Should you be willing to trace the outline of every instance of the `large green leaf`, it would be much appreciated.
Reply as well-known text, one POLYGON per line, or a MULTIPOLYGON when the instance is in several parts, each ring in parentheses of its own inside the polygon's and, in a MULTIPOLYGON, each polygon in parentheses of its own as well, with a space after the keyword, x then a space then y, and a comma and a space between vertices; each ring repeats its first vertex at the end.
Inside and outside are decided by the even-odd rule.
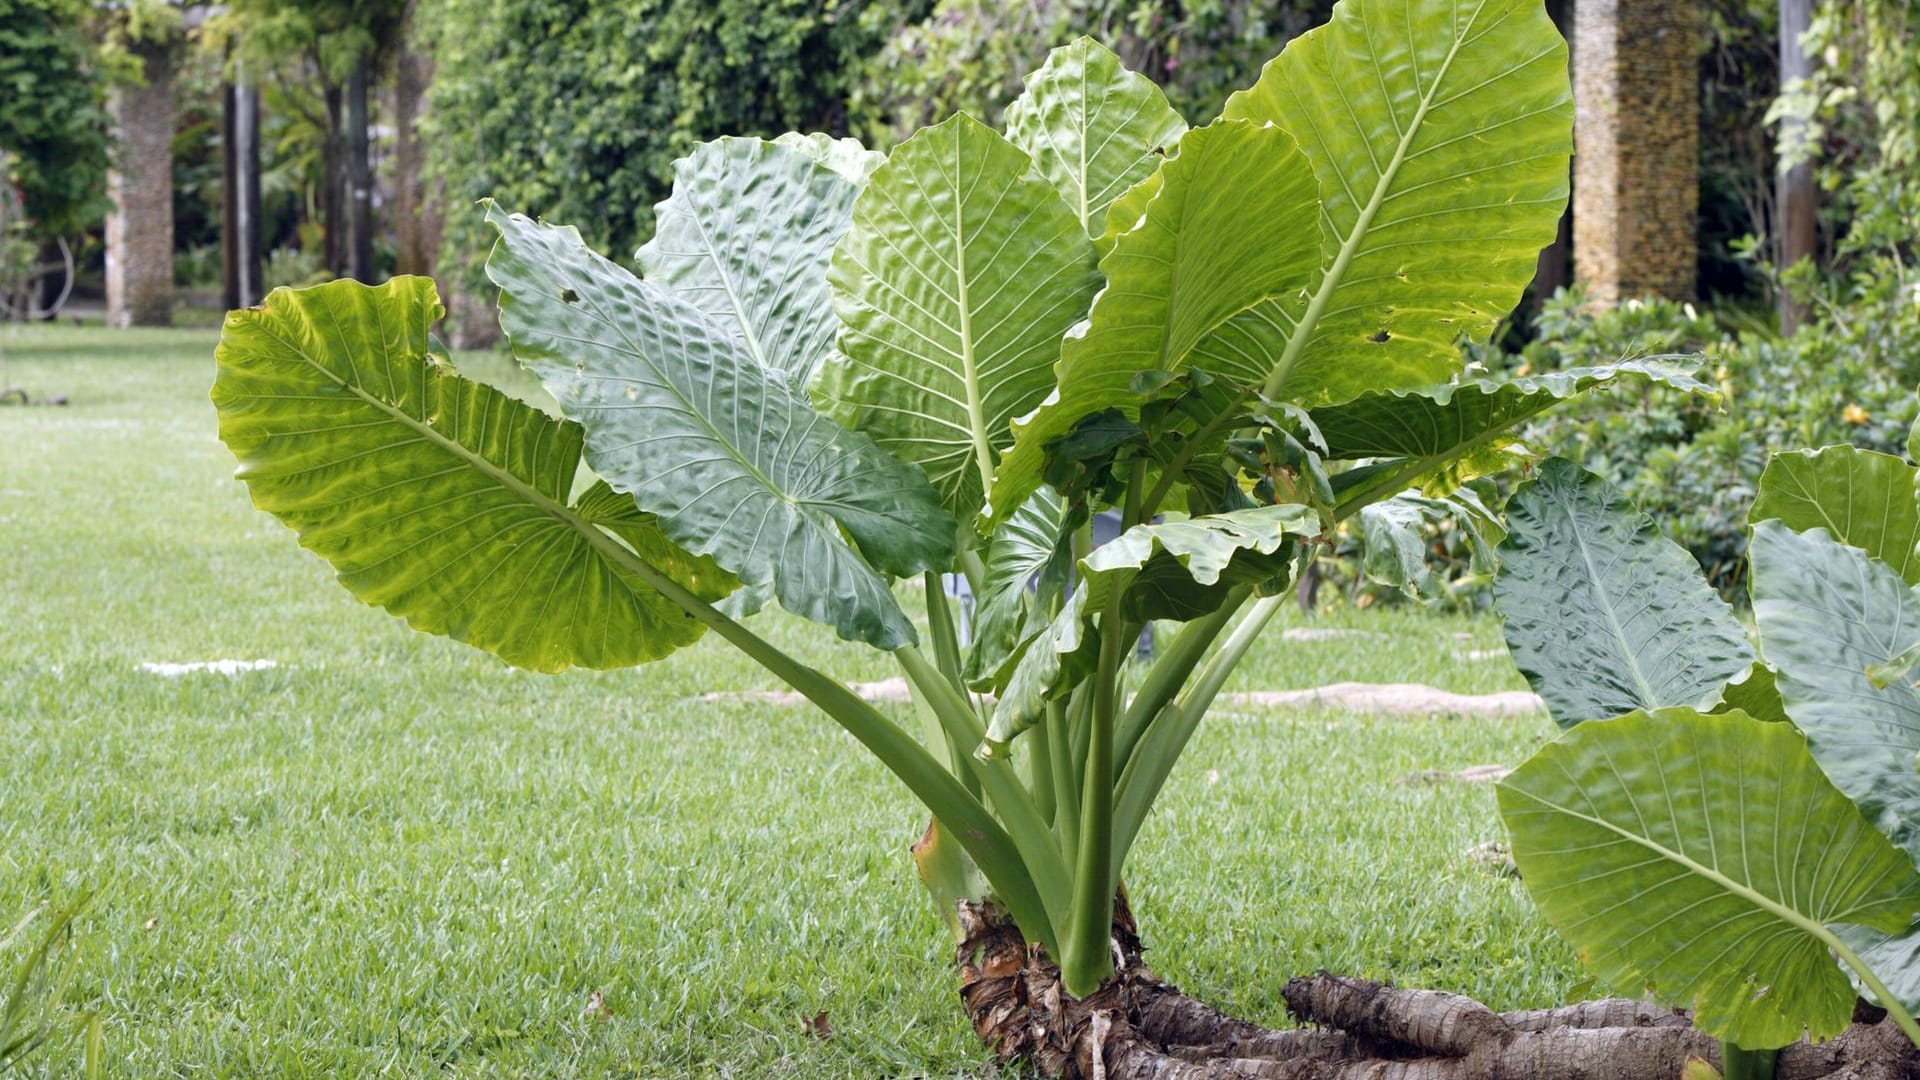
POLYGON ((1065 593, 1072 561, 1072 535, 1068 528, 1069 508, 1055 493, 1042 489, 994 532, 986 548, 984 580, 974 608, 971 645, 963 674, 972 689, 996 692, 1003 689, 1024 647, 1049 622, 1050 608, 1065 593))
POLYGON ((1838 444, 1818 450, 1804 450, 1774 454, 1765 469, 1748 521, 1778 520, 1795 532, 1821 527, 1840 543, 1856 547, 1893 568, 1909 585, 1920 584, 1920 556, 1915 553, 1920 540, 1920 509, 1916 509, 1915 480, 1920 471, 1897 457, 1838 444))
POLYGON ((1516 428, 1573 396, 1603 385, 1659 386, 1711 396, 1715 388, 1696 378, 1697 362, 1656 356, 1601 366, 1575 368, 1501 381, 1472 377, 1434 386, 1372 390, 1346 401, 1309 410, 1309 417, 1325 443, 1324 457, 1333 460, 1404 457, 1409 468, 1395 473, 1402 483, 1411 483, 1432 472, 1444 469, 1455 480, 1501 468, 1501 452, 1514 440, 1516 428))
POLYGON ((817 162, 832 169, 856 185, 863 185, 875 170, 887 160, 884 153, 866 148, 857 139, 849 137, 833 137, 821 132, 804 133, 788 131, 771 140, 776 144, 798 150, 817 162))
POLYGON ((1807 735, 1812 752, 1833 782, 1862 808, 1869 820, 1920 861, 1920 771, 1916 771, 1916 753, 1920 753, 1920 693, 1904 678, 1876 688, 1866 671, 1897 659, 1920 639, 1920 601, 1893 568, 1833 539, 1823 528, 1799 534, 1779 520, 1755 524, 1750 549, 1752 598, 1763 652, 1777 673, 1778 688, 1791 720, 1807 735))
POLYGON ((1328 23, 1297 38, 1266 67, 1256 85, 1229 98, 1223 116, 1276 123, 1296 137, 1319 178, 1324 213, 1332 239, 1322 259, 1326 272, 1302 321, 1305 334, 1281 359, 1284 387, 1269 386, 1270 394, 1305 402, 1344 399, 1374 388, 1443 382, 1460 367, 1457 338, 1484 339, 1515 304, 1535 272, 1538 251, 1553 240, 1568 195, 1573 106, 1567 71, 1567 48, 1539 0, 1491 0, 1445 4, 1382 0, 1341 0, 1328 23))
POLYGON ((826 283, 827 265, 834 247, 847 229, 858 186, 798 148, 755 139, 726 137, 697 146, 689 156, 676 160, 673 194, 656 208, 654 235, 635 255, 648 282, 670 288, 735 335, 755 362, 801 388, 832 349, 837 328, 826 283))
POLYGON ((1186 131, 1186 124, 1153 81, 1127 69, 1115 53, 1089 38, 1083 37, 1051 51, 1044 66, 1026 76, 1024 92, 1004 110, 1007 138, 1031 157, 1038 172, 1054 184, 1092 239, 1099 239, 1105 231, 1106 210, 1113 200, 1150 174, 1186 131))
POLYGON ((1827 779, 1794 728, 1733 713, 1715 716, 1677 709, 1584 724, 1538 752, 1498 786, 1498 800, 1522 878, 1545 917, 1579 950, 1587 966, 1614 992, 1636 996, 1650 989, 1663 1002, 1691 1007, 1701 1030, 1754 1049, 1786 1045, 1810 1033, 1817 1039, 1837 1034, 1850 1024, 1855 991, 1830 954, 1835 924, 1855 924, 1892 932, 1905 928, 1920 908, 1920 874, 1827 779))
POLYGON ((852 227, 834 254, 830 274, 834 307, 844 325, 837 356, 821 368, 813 395, 825 411, 905 460, 924 468, 949 511, 965 518, 979 511, 1000 452, 1013 440, 1009 423, 1048 395, 1063 332, 1083 317, 1098 283, 1092 244, 1052 185, 1032 174, 1028 156, 981 123, 961 114, 911 137, 874 173, 854 207, 852 227))
POLYGON ((301 544, 329 561, 352 594, 407 620, 416 629, 453 637, 522 667, 545 671, 628 666, 664 655, 698 637, 702 626, 648 584, 649 575, 672 580, 706 601, 719 598, 736 583, 710 561, 677 548, 630 499, 598 484, 569 506, 581 455, 582 429, 457 374, 443 359, 429 355, 428 327, 443 314, 431 279, 399 276, 376 288, 344 280, 304 290, 275 290, 260 308, 232 312, 222 328, 212 392, 221 437, 236 455, 254 503, 296 530, 301 544))
POLYGON ((786 609, 832 626, 843 637, 890 650, 917 640, 882 574, 904 575, 945 566, 951 560, 957 528, 919 472, 811 410, 786 381, 755 363, 737 337, 669 290, 647 283, 588 249, 574 229, 541 225, 489 206, 488 219, 501 235, 486 269, 501 291, 501 321, 517 357, 536 372, 567 414, 586 428, 586 457, 600 475, 659 517, 664 532, 691 550, 706 554, 750 585, 770 581, 786 609))
POLYGON ((1713 592, 1686 551, 1663 536, 1651 518, 1633 508, 1616 488, 1563 458, 1544 461, 1536 479, 1517 490, 1508 505, 1508 535, 1499 548, 1501 567, 1495 582, 1495 600, 1515 662, 1562 726, 1619 715, 1636 709, 1704 705, 1716 699, 1725 682, 1749 668, 1755 655, 1730 607, 1713 592))
POLYGON ((1057 394, 1016 426, 1017 440, 995 481, 992 510, 995 517, 1006 515, 1041 484, 1049 450, 1084 420, 1112 410, 1132 421, 1140 416, 1141 398, 1133 382, 1142 371, 1178 372, 1190 365, 1225 375, 1242 384, 1258 383, 1282 348, 1318 270, 1321 239, 1314 223, 1318 196, 1311 168, 1290 137, 1276 128, 1244 122, 1223 122, 1187 133, 1178 154, 1157 172, 1157 188, 1137 226, 1122 234, 1100 264, 1108 282, 1093 303, 1089 324, 1065 340, 1059 365, 1057 394))
POLYGON ((1097 652, 1100 633, 1114 632, 1094 620, 1110 611, 1118 614, 1123 632, 1135 632, 1150 619, 1191 620, 1217 608, 1235 587, 1272 583, 1287 572, 1293 552, 1292 541, 1318 534, 1322 526, 1318 513, 1305 505, 1283 504, 1134 527, 1077 562, 1079 583, 1055 619, 1028 645, 997 704, 986 736, 989 746, 1000 747, 1040 719, 1047 702, 1063 695, 1088 672, 1097 652))

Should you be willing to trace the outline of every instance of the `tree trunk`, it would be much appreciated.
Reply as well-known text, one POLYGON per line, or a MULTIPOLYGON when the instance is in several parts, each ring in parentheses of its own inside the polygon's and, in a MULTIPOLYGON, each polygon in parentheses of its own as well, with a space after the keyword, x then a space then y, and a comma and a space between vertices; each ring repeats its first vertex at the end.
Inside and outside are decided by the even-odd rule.
MULTIPOLYGON (((1802 160, 1790 165, 1783 157, 1776 168, 1777 245, 1776 262, 1782 272, 1817 254, 1816 190, 1811 161, 1802 160)), ((1800 39, 1810 23, 1811 0, 1780 0, 1779 56, 1781 89, 1784 93, 1791 80, 1807 78, 1812 73, 1800 39)), ((1782 333, 1792 334, 1805 320, 1806 307, 1782 287, 1777 298, 1782 333)), ((1781 144, 1788 146, 1804 143, 1805 121, 1788 116, 1782 120, 1781 144)))
POLYGON ((1702 15, 1698 4, 1676 0, 1578 0, 1573 9, 1573 87, 1576 100, 1573 229, 1575 274, 1594 303, 1603 307, 1650 294, 1683 301, 1693 297, 1697 267, 1696 223, 1699 146, 1698 70, 1702 15))
POLYGON ((424 150, 418 131, 432 74, 432 58, 415 51, 405 39, 396 60, 394 87, 394 132, 392 213, 396 252, 395 273, 431 276, 436 263, 442 225, 439 208, 424 179, 424 150))
POLYGON ((113 93, 111 112, 117 129, 118 147, 108 185, 113 206, 106 223, 106 262, 107 320, 110 326, 167 326, 172 322, 174 228, 171 159, 174 118, 172 95, 172 51, 165 45, 143 44, 132 47, 133 55, 141 62, 144 85, 118 87, 113 93))
POLYGON ((259 101, 258 89, 245 80, 225 86, 222 201, 223 207, 222 253, 224 305, 230 310, 254 305, 263 298, 260 231, 259 101))
POLYGON ((346 143, 348 162, 348 276, 364 283, 374 284, 372 190, 369 136, 370 119, 368 102, 370 57, 363 53, 356 61, 349 79, 347 91, 346 143))
POLYGON ((323 101, 325 106, 327 130, 322 142, 322 169, 323 177, 320 204, 320 213, 323 232, 323 258, 326 270, 334 276, 342 275, 345 269, 344 238, 344 173, 341 134, 344 107, 342 88, 330 82, 323 84, 323 101))
MULTIPOLYGON (((1684 1014, 1633 1001, 1590 1001, 1561 1008, 1499 1014, 1468 998, 1434 991, 1406 990, 1325 973, 1291 980, 1283 993, 1290 1013, 1307 1028, 1275 1030, 1224 1016, 1155 977, 1142 961, 1140 943, 1123 896, 1117 903, 1113 941, 1119 968, 1095 994, 1076 1000, 1063 991, 1057 969, 991 904, 959 903, 961 996, 976 1034, 1005 1062, 1024 1061, 1039 1075, 1067 1080, 1643 1080, 1677 1078, 1690 1057, 1718 1065, 1718 1042, 1693 1028, 1684 1014)), ((1775 1080, 1907 1080, 1920 1077, 1920 1054, 1882 1014, 1863 1004, 1847 1033, 1817 1046, 1802 1042, 1781 1050, 1775 1080)))

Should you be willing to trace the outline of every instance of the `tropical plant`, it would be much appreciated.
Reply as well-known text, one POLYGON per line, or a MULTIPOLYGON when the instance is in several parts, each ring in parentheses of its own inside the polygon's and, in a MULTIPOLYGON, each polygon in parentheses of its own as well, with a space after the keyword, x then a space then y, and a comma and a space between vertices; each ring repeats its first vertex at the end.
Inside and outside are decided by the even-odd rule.
MULTIPOLYGON (((443 312, 429 280, 321 284, 227 316, 211 397, 255 504, 282 519, 362 600, 531 670, 637 665, 714 632, 806 697, 877 756, 933 814, 915 855, 926 886, 955 933, 971 1019, 998 1051, 1071 1075, 1239 1075, 1230 1059, 1314 1052, 1337 1059, 1379 1044, 1264 1032, 1206 1011, 1145 973, 1121 886, 1129 849, 1184 746, 1328 528, 1412 487, 1438 499, 1515 458, 1514 425, 1598 381, 1705 388, 1683 366, 1654 362, 1498 384, 1462 376, 1459 339, 1484 339, 1520 295, 1566 201, 1571 112, 1564 44, 1536 0, 1465 5, 1345 0, 1329 25, 1296 39, 1215 121, 1190 131, 1153 84, 1085 38, 1054 52, 1010 109, 1005 133, 958 114, 881 155, 824 135, 718 139, 692 149, 633 270, 592 250, 578 232, 488 206, 498 240, 487 267, 515 357, 539 377, 563 419, 463 377, 428 329, 443 312), (918 733, 759 636, 743 617, 771 602, 896 659, 925 723, 918 733), (981 603, 965 645, 938 575, 964 573, 981 603), (1149 662, 1130 646, 1154 620, 1184 623, 1149 662), (896 581, 924 579, 924 625, 895 599, 896 581), (1117 507, 1120 538, 1094 549, 1088 517, 1117 507)), ((1505 1073, 1528 1076, 1543 1043, 1520 1039, 1505 1073)))
POLYGON ((1536 902, 1605 984, 1691 1008, 1696 1027, 1723 1040, 1729 1075, 1766 1075, 1753 1052, 1839 1035, 1854 1021, 1856 986, 1887 1012, 1894 1060, 1920 1040, 1913 1013, 1920 1004, 1920 770, 1920 698, 1909 671, 1920 657, 1918 470, 1899 457, 1840 445, 1773 456, 1752 508, 1752 591, 1759 649, 1681 549, 1603 479, 1555 458, 1511 498, 1495 593, 1514 658, 1568 733, 1515 771, 1498 790, 1516 862, 1536 902))

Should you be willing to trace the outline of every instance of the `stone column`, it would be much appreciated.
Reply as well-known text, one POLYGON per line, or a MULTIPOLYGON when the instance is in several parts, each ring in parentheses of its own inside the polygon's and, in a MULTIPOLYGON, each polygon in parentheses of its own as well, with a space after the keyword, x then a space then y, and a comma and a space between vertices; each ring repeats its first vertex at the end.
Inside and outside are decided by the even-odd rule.
POLYGON ((109 326, 166 326, 172 322, 174 228, 172 202, 171 144, 174 128, 171 49, 165 45, 140 45, 135 50, 143 65, 145 86, 123 86, 114 91, 111 110, 117 131, 116 163, 108 182, 113 208, 108 217, 106 233, 107 318, 109 326))
POLYGON ((1573 231, 1575 275, 1594 303, 1608 307, 1623 299, 1651 295, 1691 300, 1695 289, 1698 188, 1698 52, 1701 34, 1699 6, 1692 0, 1574 0, 1573 81, 1576 100, 1573 231))

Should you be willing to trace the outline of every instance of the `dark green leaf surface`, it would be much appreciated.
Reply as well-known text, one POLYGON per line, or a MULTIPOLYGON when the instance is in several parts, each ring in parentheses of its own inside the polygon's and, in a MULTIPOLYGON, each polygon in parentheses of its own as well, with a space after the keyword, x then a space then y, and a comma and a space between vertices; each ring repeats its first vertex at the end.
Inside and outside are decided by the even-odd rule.
POLYGON ((1915 487, 1916 469, 1897 457, 1843 445, 1774 454, 1763 473, 1748 521, 1778 520, 1795 532, 1823 527, 1836 541, 1862 550, 1893 568, 1909 585, 1920 584, 1920 556, 1916 556, 1916 544, 1920 544, 1920 510, 1916 510, 1915 487))
POLYGON ((1229 98, 1223 116, 1276 123, 1297 139, 1317 174, 1330 241, 1323 255, 1324 276, 1305 322, 1310 338, 1289 351, 1283 390, 1269 395, 1305 402, 1340 400, 1380 387, 1442 383, 1460 369, 1458 337, 1483 340, 1511 309, 1534 274, 1539 250, 1553 240, 1568 195, 1573 111, 1565 44, 1539 0, 1503 0, 1442 4, 1379 0, 1341 0, 1328 23, 1297 38, 1266 67, 1256 85, 1229 98))
POLYGON ((1794 728, 1733 713, 1718 716, 1674 709, 1584 724, 1545 747, 1498 786, 1498 798, 1523 880, 1544 916, 1578 949, 1589 968, 1614 992, 1635 997, 1649 989, 1663 1002, 1691 1008, 1701 1030, 1755 1049, 1786 1045, 1809 1033, 1823 1039, 1848 1027, 1855 991, 1829 952, 1832 925, 1848 923, 1899 931, 1920 911, 1920 881, 1907 857, 1878 834, 1822 772, 1794 728))
POLYGON ((1651 518, 1630 506, 1619 491, 1565 459, 1543 461, 1536 479, 1517 490, 1507 506, 1509 534, 1499 547, 1501 567, 1495 581, 1495 601, 1513 659, 1562 727, 1642 709, 1703 705, 1715 699, 1725 682, 1747 669, 1756 657, 1730 607, 1707 584, 1690 554, 1663 536, 1651 518))
POLYGON ((715 560, 750 585, 770 581, 785 608, 833 627, 843 637, 890 650, 917 640, 882 574, 904 575, 944 567, 951 559, 957 529, 920 472, 888 456, 863 435, 847 431, 811 410, 785 381, 754 362, 736 337, 674 293, 643 281, 585 247, 575 230, 543 225, 490 208, 487 216, 502 237, 488 263, 488 274, 502 289, 501 320, 517 357, 535 371, 569 416, 585 426, 587 461, 616 488, 633 494, 676 541, 715 560))
POLYGON ((755 362, 801 388, 832 349, 838 328, 825 280, 830 254, 848 227, 858 186, 799 148, 756 139, 726 137, 697 146, 690 155, 675 162, 674 193, 656 207, 656 231, 635 257, 648 283, 667 287, 734 334, 755 362))
POLYGON ((1007 138, 1031 157, 1037 170, 1053 184, 1092 239, 1105 233, 1107 207, 1119 196, 1151 173, 1188 128, 1152 79, 1126 69, 1118 55, 1086 36, 1051 51, 1045 63, 1026 77, 1024 92, 1004 111, 1007 138))
POLYGON ((581 456, 582 429, 461 376, 429 354, 428 327, 443 314, 431 279, 399 276, 376 288, 344 280, 304 290, 275 290, 260 308, 229 313, 218 348, 213 392, 221 436, 237 457, 254 503, 297 531, 301 544, 328 561, 354 596, 406 619, 411 626, 480 647, 517 666, 544 671, 627 666, 660 657, 698 638, 702 626, 643 581, 603 529, 623 539, 636 559, 709 601, 726 594, 736 583, 710 561, 677 548, 631 500, 599 484, 568 506, 581 456))
POLYGON ((838 355, 822 367, 812 394, 824 411, 900 458, 924 469, 950 512, 965 520, 979 512, 1000 453, 1012 440, 1011 421, 1048 396, 1063 333, 1084 316, 1098 283, 1092 243, 1051 184, 1033 175, 1029 157, 992 130, 962 113, 909 139, 874 173, 854 207, 852 227, 834 254, 830 274, 834 308, 843 324, 838 355))
POLYGON ((1516 427, 1575 395, 1603 385, 1660 386, 1707 395, 1715 394, 1714 388, 1696 378, 1696 362, 1666 358, 1642 358, 1610 365, 1574 368, 1498 382, 1480 378, 1464 378, 1452 383, 1406 389, 1373 390, 1343 402, 1312 409, 1308 415, 1323 437, 1327 459, 1340 460, 1396 457, 1427 461, 1434 469, 1453 462, 1492 465, 1516 427), (1475 457, 1494 459, 1476 463, 1475 457))
POLYGON ((1798 534, 1778 520, 1755 525, 1750 549, 1754 611, 1766 660, 1777 671, 1779 690, 1789 716, 1806 735, 1813 753, 1838 788, 1858 803, 1871 821, 1916 859, 1920 861, 1920 771, 1916 771, 1916 753, 1920 753, 1920 694, 1906 679, 1875 688, 1866 670, 1896 659, 1920 638, 1920 600, 1892 568, 1832 539, 1822 528, 1798 534))

